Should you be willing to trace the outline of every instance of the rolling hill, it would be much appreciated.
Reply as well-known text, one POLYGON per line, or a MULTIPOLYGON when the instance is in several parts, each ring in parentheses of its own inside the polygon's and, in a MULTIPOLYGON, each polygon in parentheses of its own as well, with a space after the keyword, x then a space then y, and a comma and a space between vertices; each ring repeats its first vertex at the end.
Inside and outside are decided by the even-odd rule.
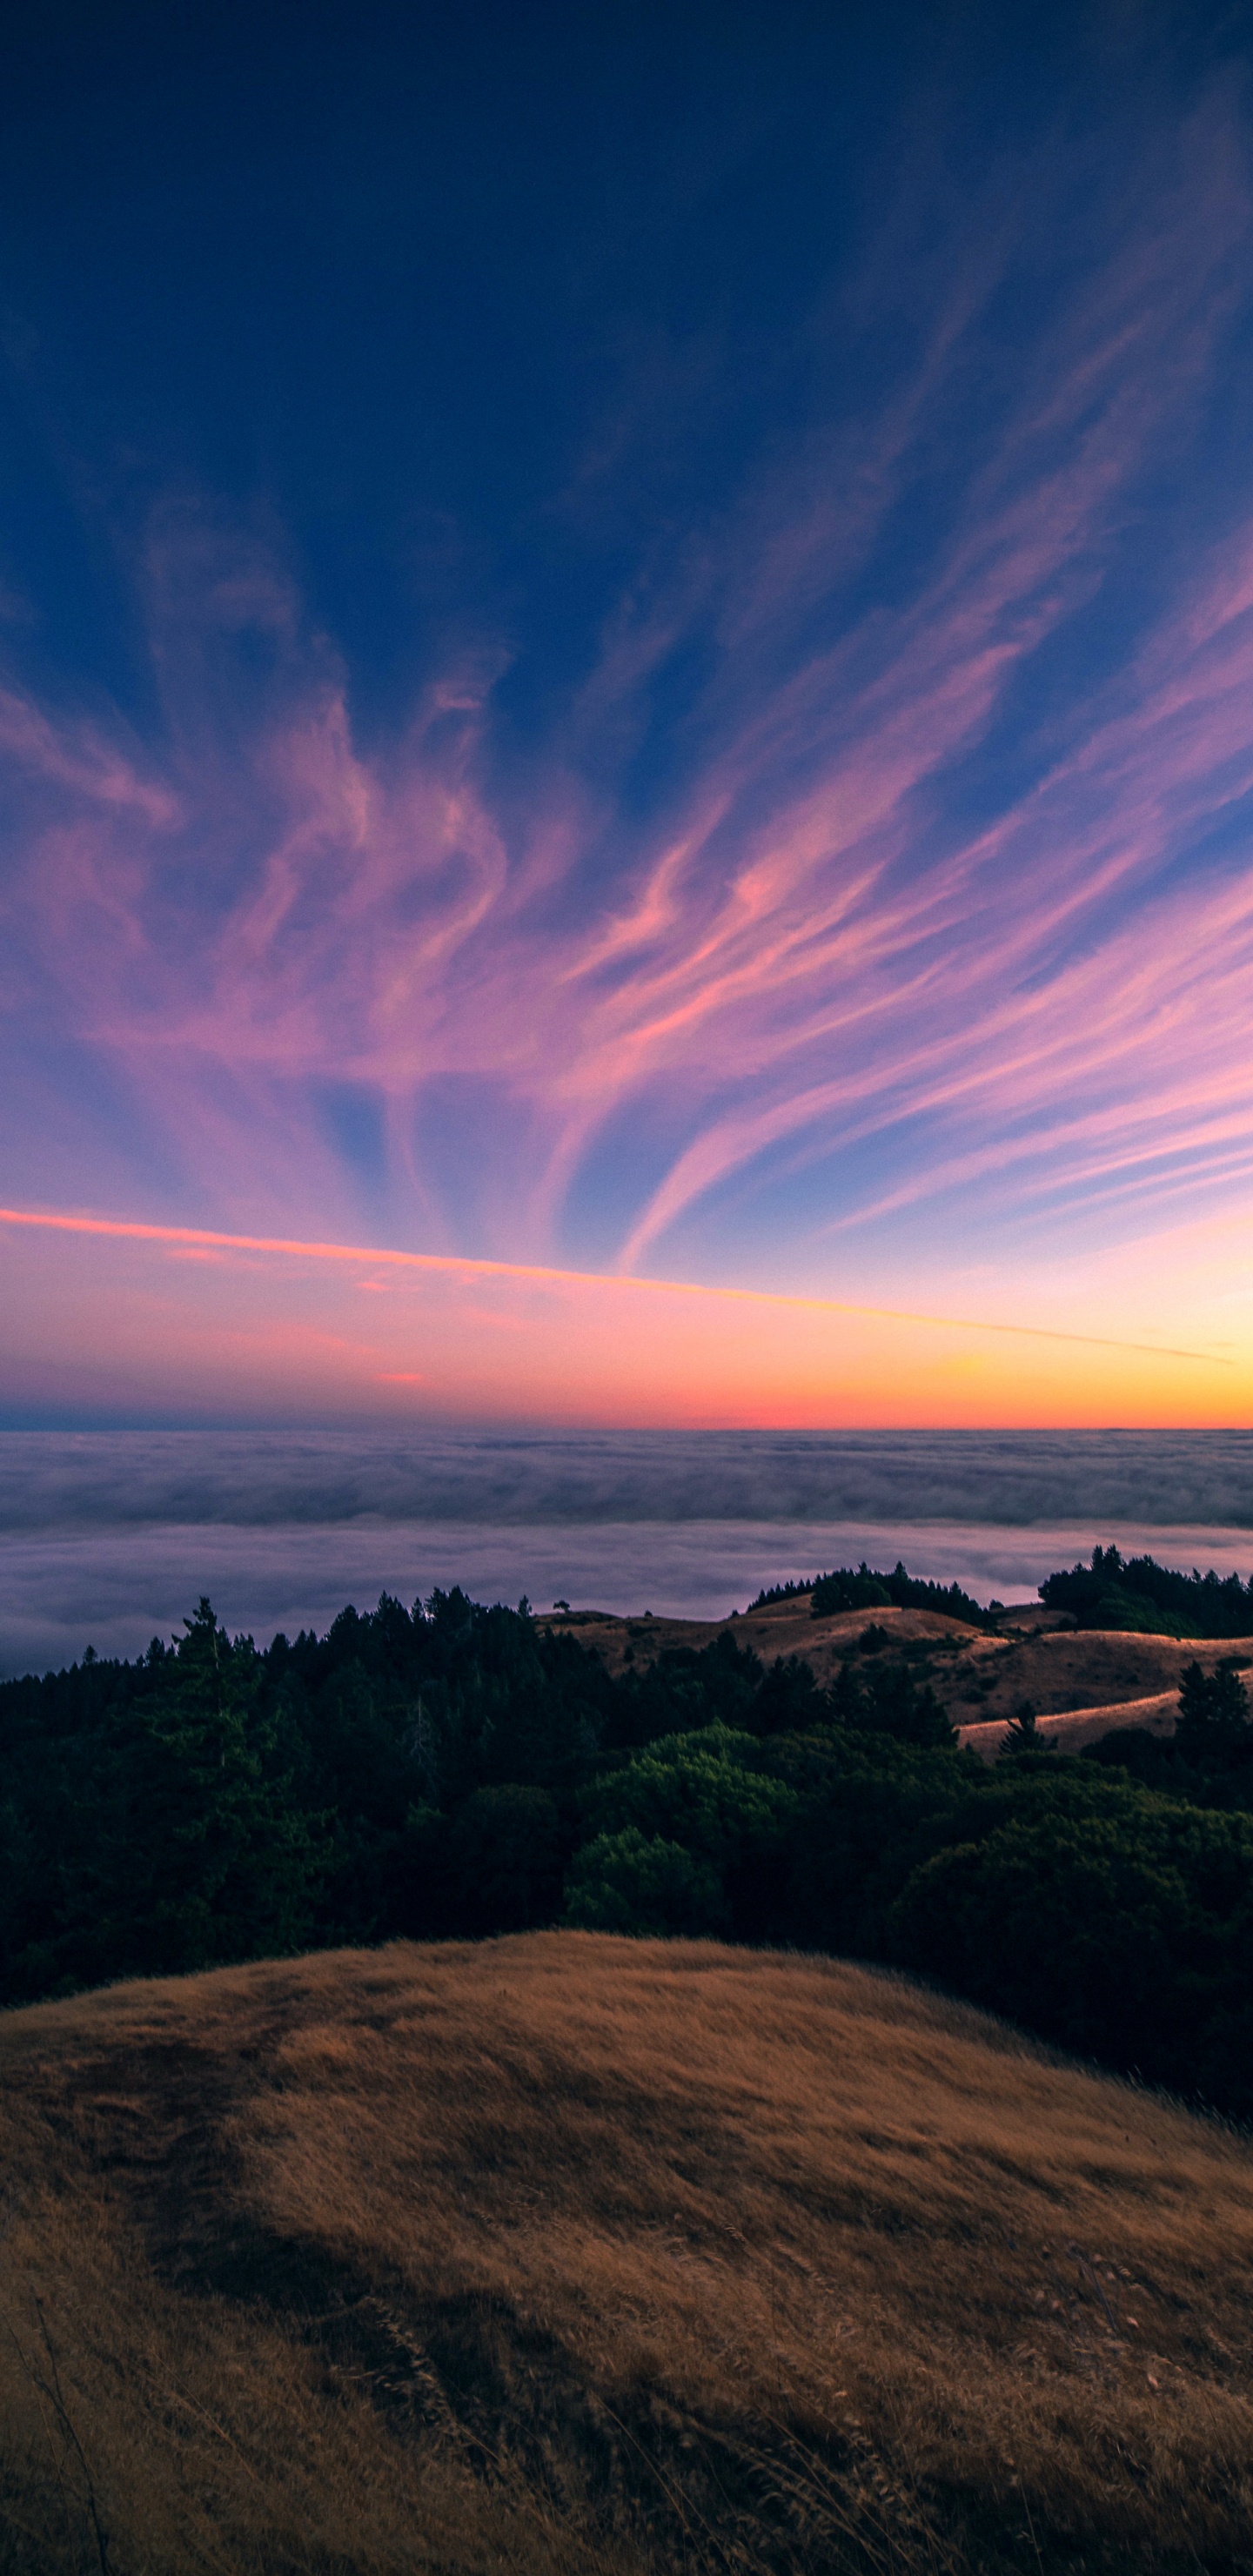
POLYGON ((1077 1630, 1066 1616, 1031 1604, 1008 1611, 991 1634, 927 1609, 862 1609, 813 1618, 807 1594, 716 1622, 579 1612, 543 1622, 558 1632, 568 1629, 618 1676, 628 1663, 645 1668, 674 1647, 704 1648, 723 1633, 763 1658, 800 1656, 810 1664, 820 1685, 827 1686, 857 1648, 870 1623, 882 1634, 884 1658, 906 1661, 916 1676, 929 1682, 950 1720, 975 1750, 994 1754, 1009 1720, 1026 1700, 1068 1750, 1077 1750, 1121 1721, 1171 1733, 1181 1673, 1195 1660, 1208 1672, 1227 1657, 1253 1663, 1253 1638, 1194 1640, 1137 1631, 1077 1630))
POLYGON ((120 1987, 6 2014, 0 2024, 7 2223, 0 2255, 0 2566, 25 2571, 306 2571, 306 2576, 753 2570, 805 2571, 1239 2571, 1253 2567, 1253 2149, 1231 2131, 1037 2049, 996 2023, 893 1977, 826 1959, 565 1933, 322 1955, 120 1987))

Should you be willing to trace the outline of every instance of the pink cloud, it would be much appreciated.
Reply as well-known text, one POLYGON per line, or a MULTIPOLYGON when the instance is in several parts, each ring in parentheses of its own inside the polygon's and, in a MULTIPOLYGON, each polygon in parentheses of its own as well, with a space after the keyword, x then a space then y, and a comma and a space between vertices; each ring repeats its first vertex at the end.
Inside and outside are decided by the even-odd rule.
POLYGON ((1224 1420, 1248 1401, 1253 1355, 1150 1338, 983 1322, 968 1317, 633 1280, 379 1254, 404 1269, 413 1296, 360 1311, 351 1300, 363 1246, 245 1241, 222 1266, 168 1262, 167 1228, 6 1210, 0 1216, 6 1331, 0 1386, 8 1402, 54 1387, 110 1404, 181 1405, 210 1414, 224 1403, 260 1405, 272 1414, 368 1414, 412 1388, 430 1414, 588 1423, 1104 1421, 1112 1396, 1124 1421, 1224 1420))

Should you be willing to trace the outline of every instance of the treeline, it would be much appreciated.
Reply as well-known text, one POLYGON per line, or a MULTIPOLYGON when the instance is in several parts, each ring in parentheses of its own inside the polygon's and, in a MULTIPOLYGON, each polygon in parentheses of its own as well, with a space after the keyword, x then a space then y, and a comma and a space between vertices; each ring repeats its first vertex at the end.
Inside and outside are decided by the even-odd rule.
POLYGON ((0 2000, 11 2003, 112 1978, 387 1937, 475 1936, 553 1922, 800 1945, 893 1962, 934 1977, 1063 2045, 1253 2117, 1253 1731, 1237 1673, 1190 1677, 1185 1721, 1171 1746, 1119 1736, 1081 1760, 1038 1752, 1026 1721, 994 1770, 959 1752, 935 1695, 908 1662, 853 1647, 830 1690, 797 1658, 767 1666, 728 1631, 702 1651, 671 1649, 614 1677, 568 1633, 449 1591, 409 1610, 386 1596, 368 1616, 346 1609, 325 1637, 277 1638, 265 1652, 225 1633, 204 1601, 179 1642, 130 1663, 96 1661, 0 1688, 0 2000))
POLYGON ((983 1629, 995 1624, 992 1615, 954 1582, 946 1587, 935 1582, 911 1577, 899 1561, 891 1574, 874 1573, 863 1561, 857 1570, 841 1569, 818 1578, 812 1589, 811 1616, 817 1618, 844 1611, 883 1606, 926 1609, 983 1629))
POLYGON ((807 1579, 790 1581, 762 1590, 748 1607, 752 1611, 797 1599, 810 1598, 810 1614, 814 1619, 848 1611, 887 1606, 929 1609, 984 1630, 995 1625, 995 1617, 954 1582, 947 1586, 910 1576, 900 1561, 890 1574, 871 1570, 863 1560, 857 1569, 842 1568, 807 1579))
POLYGON ((1253 1576, 1246 1587, 1235 1572, 1223 1579, 1214 1571, 1185 1573, 1159 1565, 1150 1555, 1124 1559, 1115 1545, 1095 1548, 1090 1562, 1051 1574, 1038 1589, 1045 1605, 1071 1613, 1081 1628, 1172 1634, 1182 1638, 1213 1639, 1253 1636, 1253 1576))
MULTIPOLYGON (((1080 1628, 1166 1634, 1199 1640, 1253 1636, 1253 1576, 1246 1586, 1237 1573, 1221 1578, 1215 1570, 1188 1574, 1160 1565, 1149 1554, 1124 1560, 1116 1545, 1095 1547, 1090 1563, 1051 1573, 1037 1589, 1045 1606, 1071 1614, 1080 1628)), ((813 1618, 879 1606, 928 1609, 984 1629, 995 1628, 999 1603, 986 1610, 954 1582, 947 1586, 910 1576, 900 1561, 890 1573, 870 1569, 864 1560, 857 1569, 845 1568, 760 1591, 750 1610, 808 1597, 813 1618)))

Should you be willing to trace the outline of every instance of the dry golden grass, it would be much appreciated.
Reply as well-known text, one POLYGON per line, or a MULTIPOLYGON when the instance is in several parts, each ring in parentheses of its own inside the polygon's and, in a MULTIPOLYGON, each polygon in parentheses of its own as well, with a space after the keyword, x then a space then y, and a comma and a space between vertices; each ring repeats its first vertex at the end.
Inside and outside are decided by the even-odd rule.
MULTIPOLYGON (((1113 1631, 1078 1631, 1057 1625, 1059 1613, 1029 1611, 1002 1623, 1002 1633, 989 1635, 930 1611, 881 1608, 873 1613, 874 1624, 885 1631, 889 1651, 906 1650, 920 1679, 927 1678, 956 1726, 1007 1719, 1029 1698, 1039 1715, 1081 1714, 1177 1692, 1184 1668, 1194 1660, 1210 1671, 1226 1656, 1253 1658, 1253 1639, 1182 1641, 1170 1637, 1113 1631)), ((776 1656, 800 1656, 810 1664, 820 1684, 829 1685, 872 1616, 863 1610, 811 1620, 807 1597, 715 1623, 674 1619, 632 1620, 585 1612, 545 1622, 595 1651, 615 1676, 623 1671, 628 1646, 637 1667, 645 1668, 667 1647, 703 1648, 725 1631, 768 1663, 776 1656)))
MULTIPOLYGON (((1126 1728, 1139 1729, 1163 1739, 1174 1735, 1179 1709, 1179 1693, 1173 1690, 1135 1700, 1103 1705, 1039 1719, 1038 1730, 1042 1742, 1064 1752, 1077 1753, 1111 1733, 1126 1728)), ((958 1746, 973 1751, 988 1763, 996 1761, 1009 1733, 1009 1720, 1002 1718, 957 1727, 958 1746)))
POLYGON ((968 1649, 985 1656, 1004 1641, 987 1639, 982 1631, 931 1611, 885 1607, 811 1618, 808 1595, 717 1621, 701 1621, 665 1616, 643 1619, 593 1612, 545 1617, 542 1624, 558 1633, 567 1632, 598 1655, 615 1677, 624 1670, 628 1648, 635 1666, 645 1670, 666 1648, 704 1649, 724 1632, 769 1663, 777 1656, 799 1655, 809 1662, 820 1682, 831 1681, 843 1657, 872 1619, 884 1628, 895 1645, 930 1643, 968 1649))
POLYGON ((552 1933, 489 1944, 330 1955, 129 1987, 8 2015, 0 2024, 8 2227, 0 2259, 0 2564, 24 2570, 430 2572, 801 2570, 1246 2570, 1253 2566, 1253 2151, 1217 2126, 1036 2052, 980 2017, 887 1977, 820 1960, 552 1933))

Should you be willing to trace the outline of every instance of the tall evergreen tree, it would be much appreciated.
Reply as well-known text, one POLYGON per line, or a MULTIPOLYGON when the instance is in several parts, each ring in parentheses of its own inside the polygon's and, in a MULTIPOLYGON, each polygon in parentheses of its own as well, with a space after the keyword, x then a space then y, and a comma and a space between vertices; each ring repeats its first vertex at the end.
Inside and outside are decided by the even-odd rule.
POLYGON ((114 1899, 126 1923, 118 1942, 132 1969, 191 1969, 267 1951, 291 1951, 309 1936, 314 1900, 325 1862, 324 1840, 298 1792, 294 1746, 284 1743, 281 1721, 261 1703, 262 1663, 248 1639, 232 1642, 203 1597, 163 1675, 163 1685, 134 1709, 135 1743, 119 1748, 124 1773, 114 1899))

